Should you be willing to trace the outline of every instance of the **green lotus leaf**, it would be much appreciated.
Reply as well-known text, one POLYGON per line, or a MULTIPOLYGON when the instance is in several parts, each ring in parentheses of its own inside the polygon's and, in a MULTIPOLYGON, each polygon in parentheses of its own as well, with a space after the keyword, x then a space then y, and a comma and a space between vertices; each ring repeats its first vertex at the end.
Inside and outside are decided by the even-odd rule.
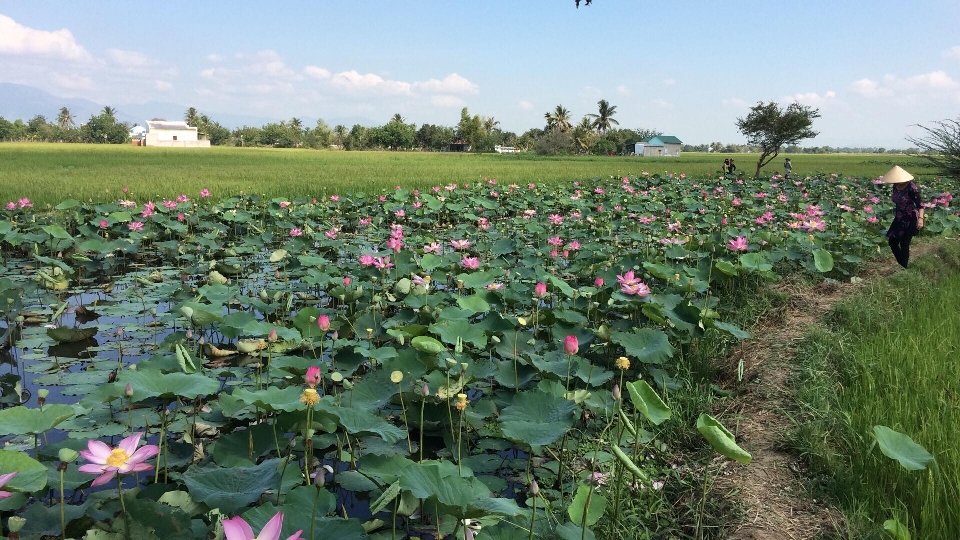
POLYGON ((698 430, 707 440, 716 451, 724 456, 746 465, 750 463, 752 459, 751 455, 736 444, 735 438, 731 432, 724 427, 721 423, 711 416, 704 413, 698 418, 696 426, 698 430))
POLYGON ((475 294, 470 296, 461 297, 457 299, 457 305, 462 309, 469 311, 471 315, 478 313, 484 313, 490 310, 490 305, 479 295, 475 294))
POLYGON ((281 539, 291 536, 298 530, 303 530, 302 538, 309 538, 312 520, 314 538, 334 538, 338 540, 360 540, 367 537, 359 521, 325 517, 335 511, 337 499, 331 491, 315 489, 311 486, 295 488, 285 495, 282 505, 278 507, 274 506, 275 500, 244 512, 243 517, 256 532, 279 511, 285 513, 281 533, 281 539))
POLYGON ((656 425, 660 424, 671 417, 671 410, 662 400, 656 392, 646 381, 640 380, 633 382, 629 382, 625 384, 633 404, 649 421, 656 425))
POLYGON ((934 458, 924 447, 918 444, 909 436, 881 425, 874 425, 873 432, 882 453, 886 456, 897 461, 907 470, 924 470, 934 458))
POLYGON ((98 331, 98 327, 73 328, 71 327, 59 327, 55 328, 48 328, 46 331, 47 335, 59 343, 73 343, 86 340, 96 335, 98 331))
POLYGON ((73 407, 61 404, 46 405, 42 410, 19 406, 0 410, 0 434, 21 435, 31 434, 36 435, 41 434, 55 427, 62 422, 74 416, 75 412, 73 407))
POLYGON ((586 517, 585 526, 593 526, 602 516, 607 502, 605 497, 598 493, 592 493, 593 487, 586 485, 580 485, 578 488, 573 500, 568 508, 568 513, 573 523, 583 525, 586 517))
POLYGON ((824 249, 818 249, 813 252, 815 266, 818 271, 822 273, 830 272, 833 269, 834 265, 833 257, 830 252, 824 249))
POLYGON ((215 393, 220 389, 220 383, 216 380, 198 373, 191 374, 181 373, 163 373, 151 370, 124 370, 117 375, 117 384, 121 387, 129 383, 134 390, 133 401, 137 402, 154 397, 165 397, 169 398, 178 396, 193 399, 199 396, 204 396, 215 393))
POLYGON ((251 391, 244 388, 236 388, 231 394, 233 398, 238 399, 248 404, 267 411, 280 411, 291 412, 301 410, 305 410, 305 405, 300 402, 300 399, 303 389, 298 387, 289 387, 281 389, 275 386, 271 386, 261 390, 255 391, 251 391))
POLYGON ((3 489, 30 493, 39 491, 47 485, 47 469, 43 464, 20 451, 10 451, 0 449, 0 474, 6 474, 16 471, 17 475, 7 482, 3 489))
POLYGON ((516 394, 510 405, 504 408, 500 413, 501 429, 504 436, 516 442, 533 446, 544 446, 552 443, 559 439, 571 428, 576 417, 577 406, 573 401, 539 391, 527 391, 516 394))
POLYGON ((673 351, 667 336, 663 331, 649 328, 640 328, 630 332, 623 332, 617 331, 612 334, 611 341, 623 346, 627 355, 638 359, 642 362, 652 364, 660 364, 672 357, 673 351))
POLYGON ((280 480, 282 459, 269 459, 254 467, 207 467, 195 466, 190 468, 182 475, 183 481, 193 499, 204 502, 212 509, 218 508, 224 514, 234 514, 237 510, 258 500, 267 490, 276 489, 280 480))

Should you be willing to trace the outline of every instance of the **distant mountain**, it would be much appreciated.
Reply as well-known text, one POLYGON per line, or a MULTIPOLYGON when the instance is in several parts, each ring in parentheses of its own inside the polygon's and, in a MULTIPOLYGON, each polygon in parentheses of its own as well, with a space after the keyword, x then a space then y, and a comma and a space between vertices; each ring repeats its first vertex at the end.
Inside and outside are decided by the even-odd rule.
MULTIPOLYGON (((39 114, 44 115, 49 122, 54 122, 61 107, 67 106, 75 118, 77 124, 83 123, 92 115, 99 114, 104 105, 86 99, 58 97, 35 87, 11 83, 0 83, 0 116, 10 121, 18 119, 28 120, 39 114)), ((110 103, 117 111, 117 118, 121 121, 142 125, 147 120, 154 118, 164 118, 168 120, 178 120, 183 118, 188 105, 165 102, 147 102, 143 103, 110 103)), ((265 124, 289 119, 289 117, 269 117, 210 111, 198 108, 203 113, 213 120, 230 129, 246 126, 261 126, 265 124)), ((330 128, 342 123, 349 128, 356 124, 370 127, 385 124, 388 119, 378 122, 366 118, 356 117, 324 118, 330 128)), ((316 126, 316 117, 298 116, 306 128, 316 126)))
POLYGON ((67 106, 76 119, 77 124, 85 121, 90 115, 98 113, 104 106, 89 100, 78 98, 63 98, 54 96, 37 88, 24 85, 9 83, 0 83, 0 116, 10 121, 22 118, 25 122, 39 114, 44 115, 49 122, 55 122, 61 107, 67 106))

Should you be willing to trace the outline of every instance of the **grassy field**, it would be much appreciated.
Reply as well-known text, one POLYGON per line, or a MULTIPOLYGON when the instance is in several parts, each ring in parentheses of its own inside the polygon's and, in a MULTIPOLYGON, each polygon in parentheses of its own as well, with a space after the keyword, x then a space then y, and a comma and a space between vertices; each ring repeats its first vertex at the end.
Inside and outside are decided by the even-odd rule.
MULTIPOLYGON (((470 154, 402 152, 352 152, 220 147, 205 149, 174 149, 107 145, 0 143, 0 202, 26 197, 42 204, 56 204, 66 198, 108 200, 119 198, 121 188, 127 185, 137 198, 168 198, 180 193, 195 194, 205 186, 217 197, 243 192, 295 198, 358 190, 377 191, 397 186, 418 187, 478 181, 483 178, 496 178, 501 184, 564 181, 590 177, 651 173, 683 173, 695 178, 717 173, 724 158, 733 156, 742 174, 752 174, 758 156, 750 154, 722 154, 688 153, 679 158, 654 158, 590 156, 545 157, 528 154, 470 154)), ((923 159, 914 157, 865 154, 833 154, 829 155, 791 155, 795 174, 806 175, 821 172, 860 176, 878 176, 897 163, 917 175, 932 174, 923 159)), ((770 173, 781 171, 782 159, 776 159, 770 173)))
POLYGON ((956 365, 956 352, 960 347, 960 330, 956 308, 960 301, 960 251, 953 240, 939 250, 940 258, 926 257, 911 262, 911 271, 899 272, 837 308, 830 329, 814 331, 798 356, 806 373, 797 386, 802 412, 794 442, 814 466, 821 489, 842 503, 859 538, 888 538, 882 532, 881 522, 894 516, 909 527, 915 538, 960 538, 960 515, 955 510, 960 493, 960 451, 958 447, 960 379, 956 365), (927 470, 908 471, 873 447, 872 426, 881 424, 909 435, 936 457, 936 464, 927 470))

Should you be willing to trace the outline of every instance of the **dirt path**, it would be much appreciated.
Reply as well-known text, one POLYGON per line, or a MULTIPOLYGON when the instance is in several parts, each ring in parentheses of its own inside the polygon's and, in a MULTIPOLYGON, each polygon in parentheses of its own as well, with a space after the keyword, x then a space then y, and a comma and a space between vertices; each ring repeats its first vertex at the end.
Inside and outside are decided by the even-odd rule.
MULTIPOLYGON (((791 295, 788 302, 752 329, 753 338, 743 343, 739 350, 728 360, 734 373, 740 359, 744 362, 744 384, 730 411, 739 418, 738 443, 754 456, 750 466, 736 468, 735 473, 721 476, 717 486, 721 492, 730 493, 746 510, 746 521, 730 527, 725 537, 738 540, 790 540, 832 537, 843 530, 842 515, 823 502, 809 498, 798 476, 802 471, 795 456, 781 449, 785 432, 792 424, 783 412, 789 397, 788 387, 793 369, 791 362, 798 341, 840 300, 867 284, 896 272, 900 268, 891 255, 866 265, 858 275, 863 280, 856 283, 822 282, 814 287, 805 289, 787 281, 773 285, 774 290, 791 295)), ((915 245, 912 259, 931 252, 932 244, 915 245)))

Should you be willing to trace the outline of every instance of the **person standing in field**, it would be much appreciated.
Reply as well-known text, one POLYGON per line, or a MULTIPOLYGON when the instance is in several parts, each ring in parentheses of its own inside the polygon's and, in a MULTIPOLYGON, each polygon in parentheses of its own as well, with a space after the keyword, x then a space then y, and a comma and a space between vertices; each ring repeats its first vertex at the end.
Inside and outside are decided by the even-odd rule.
POLYGON ((895 166, 882 177, 882 183, 893 184, 892 199, 895 206, 895 218, 886 233, 891 250, 899 264, 904 268, 908 268, 909 256, 909 250, 912 239, 924 226, 924 212, 918 187, 911 181, 915 178, 899 166, 895 166))
POLYGON ((730 159, 728 158, 724 160, 722 167, 722 171, 724 175, 728 172, 730 164, 730 159))
POLYGON ((731 174, 735 174, 736 170, 736 166, 734 162, 734 159, 731 158, 729 161, 728 173, 731 174))
POLYGON ((785 178, 789 180, 792 170, 792 164, 790 158, 786 158, 784 164, 785 178))

